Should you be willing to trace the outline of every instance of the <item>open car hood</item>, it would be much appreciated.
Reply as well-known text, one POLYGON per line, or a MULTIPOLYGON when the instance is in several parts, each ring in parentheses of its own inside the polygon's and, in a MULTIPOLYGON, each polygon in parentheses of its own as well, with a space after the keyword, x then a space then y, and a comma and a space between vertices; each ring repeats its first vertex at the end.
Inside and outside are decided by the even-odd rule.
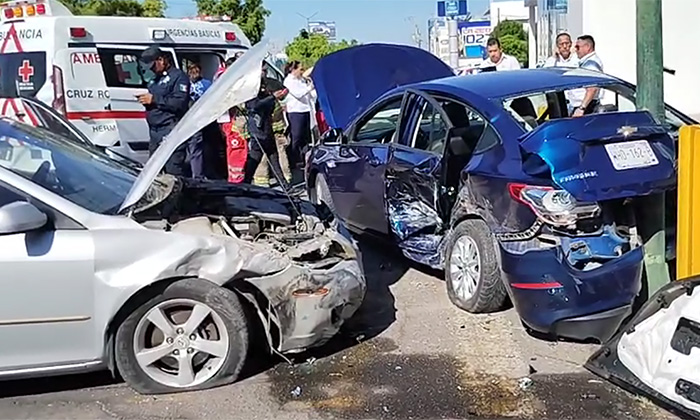
POLYGON ((570 193, 579 201, 590 202, 651 194, 671 188, 676 182, 673 141, 664 128, 656 123, 651 114, 645 111, 596 114, 582 117, 552 120, 538 127, 521 139, 520 146, 524 153, 523 161, 526 172, 533 173, 529 168, 534 161, 544 162, 554 183, 570 193))
POLYGON ((321 58, 315 65, 311 75, 318 95, 319 104, 329 125, 333 128, 345 129, 355 116, 383 94, 396 87, 455 75, 451 68, 434 55, 422 49, 402 45, 380 44, 365 44, 344 49, 321 58))
POLYGON ((220 77, 213 84, 193 106, 166 137, 150 158, 139 175, 121 206, 119 211, 121 212, 137 203, 143 196, 177 147, 189 140, 196 133, 217 119, 231 108, 252 99, 257 95, 260 88, 262 64, 267 52, 267 41, 262 41, 243 55, 220 77))

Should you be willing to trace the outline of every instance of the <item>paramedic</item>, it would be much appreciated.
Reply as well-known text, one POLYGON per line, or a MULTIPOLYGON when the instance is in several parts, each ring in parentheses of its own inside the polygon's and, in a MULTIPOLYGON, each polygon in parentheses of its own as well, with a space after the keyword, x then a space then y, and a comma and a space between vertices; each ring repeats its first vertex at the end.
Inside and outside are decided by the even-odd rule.
MULTIPOLYGON (((148 93, 137 96, 138 101, 146 107, 146 119, 149 126, 150 135, 149 154, 152 155, 161 143, 188 110, 190 99, 189 93, 190 87, 190 82, 186 74, 173 66, 170 56, 162 51, 156 46, 151 46, 142 53, 141 62, 150 68, 156 74, 155 79, 150 82, 148 88, 148 93)), ((185 175, 185 165, 187 145, 186 143, 177 148, 172 154, 165 166, 165 172, 174 175, 180 176, 185 175)))
MULTIPOLYGON (((203 131, 200 130, 189 140, 187 150, 187 159, 190 165, 192 178, 204 178, 204 144, 203 131)), ((191 87, 190 96, 193 103, 200 99, 209 87, 211 86, 212 82, 202 77, 202 70, 199 64, 195 63, 188 66, 188 73, 191 83, 191 87)))
POLYGON ((244 183, 252 183, 256 171, 264 155, 266 155, 270 169, 279 184, 284 188, 288 186, 280 165, 277 146, 273 131, 273 115, 276 105, 276 101, 288 94, 286 89, 270 92, 266 84, 266 79, 263 74, 259 94, 245 104, 248 115, 248 130, 250 137, 247 159, 244 170, 244 183))

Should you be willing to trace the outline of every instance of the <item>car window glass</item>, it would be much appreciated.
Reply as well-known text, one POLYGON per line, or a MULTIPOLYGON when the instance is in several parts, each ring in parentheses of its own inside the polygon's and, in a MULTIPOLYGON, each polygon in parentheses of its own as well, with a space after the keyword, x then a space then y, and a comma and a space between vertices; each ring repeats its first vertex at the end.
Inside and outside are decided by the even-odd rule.
POLYGON ((392 100, 382 106, 369 117, 360 123, 351 141, 359 143, 386 143, 390 142, 396 130, 402 102, 402 96, 392 100))
POLYGON ((217 71, 223 63, 224 52, 219 53, 214 51, 208 52, 193 52, 176 50, 176 54, 178 58, 180 67, 186 74, 191 64, 199 64, 202 70, 202 78, 212 81, 217 71))
POLYGON ((131 188, 138 174, 136 170, 124 166, 92 148, 87 148, 65 138, 45 130, 13 122, 0 122, 0 166, 5 168, 66 199, 88 210, 103 214, 115 214, 131 188))
POLYGON ((441 115, 439 110, 434 107, 431 103, 425 102, 418 123, 416 126, 411 140, 410 147, 434 153, 442 154, 444 147, 448 127, 441 115))
MULTIPOLYGON (((146 88, 149 82, 155 78, 155 74, 149 69, 140 64, 139 59, 142 50, 121 49, 98 49, 98 52, 106 83, 108 87, 146 88)), ((172 61, 173 56, 166 52, 172 61)))

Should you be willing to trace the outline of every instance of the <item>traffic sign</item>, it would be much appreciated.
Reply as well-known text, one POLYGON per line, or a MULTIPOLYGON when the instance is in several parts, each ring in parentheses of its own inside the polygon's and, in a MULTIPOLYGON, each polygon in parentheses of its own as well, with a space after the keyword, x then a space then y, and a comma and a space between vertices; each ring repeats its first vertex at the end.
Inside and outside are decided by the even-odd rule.
POLYGON ((467 0, 441 0, 437 2, 438 9, 437 12, 438 17, 446 17, 453 18, 457 16, 467 16, 468 14, 467 0))

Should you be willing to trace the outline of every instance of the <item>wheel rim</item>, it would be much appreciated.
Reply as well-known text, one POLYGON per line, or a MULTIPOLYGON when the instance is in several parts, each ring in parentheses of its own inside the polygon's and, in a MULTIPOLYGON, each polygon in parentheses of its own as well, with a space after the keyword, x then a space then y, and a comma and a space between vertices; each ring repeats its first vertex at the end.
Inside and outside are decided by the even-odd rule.
POLYGON ((135 330, 133 344, 136 361, 140 368, 153 380, 168 387, 181 388, 195 386, 206 382, 219 372, 223 365, 229 352, 229 339, 228 332, 222 318, 208 305, 189 299, 174 299, 157 304, 142 317, 135 330))
POLYGON ((478 248, 475 241, 470 236, 460 236, 455 242, 450 259, 450 280, 454 291, 457 297, 464 302, 472 298, 476 292, 480 278, 480 256, 478 248))

